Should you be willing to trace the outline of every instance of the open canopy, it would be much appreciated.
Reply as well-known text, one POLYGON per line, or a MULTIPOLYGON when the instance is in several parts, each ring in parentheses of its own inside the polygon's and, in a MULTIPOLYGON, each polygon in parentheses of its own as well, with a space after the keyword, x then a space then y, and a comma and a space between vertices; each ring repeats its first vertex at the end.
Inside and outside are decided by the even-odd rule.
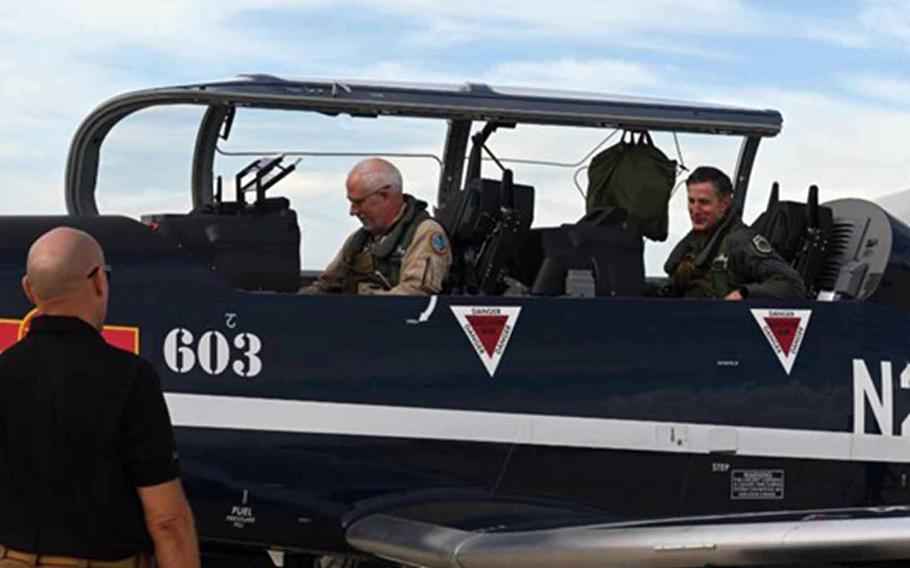
POLYGON ((210 201, 212 189, 211 169, 215 143, 223 123, 233 109, 243 107, 300 110, 368 117, 385 116, 423 117, 449 120, 451 125, 445 147, 447 157, 440 183, 440 196, 446 195, 461 178, 461 167, 470 127, 474 121, 490 121, 715 134, 740 136, 752 141, 736 174, 737 188, 744 190, 759 138, 777 135, 783 121, 778 111, 750 109, 728 106, 554 90, 496 87, 473 83, 454 85, 282 78, 269 75, 245 75, 235 79, 144 90, 125 94, 103 103, 86 118, 74 137, 67 165, 66 196, 68 211, 75 214, 97 214, 94 195, 101 144, 112 127, 129 114, 152 106, 190 104, 210 107, 200 126, 193 163, 193 200, 195 205, 210 201))
POLYGON ((482 121, 496 120, 526 123, 629 128, 753 136, 773 136, 781 130, 782 118, 777 111, 698 103, 568 91, 489 86, 484 84, 466 83, 462 85, 284 78, 268 75, 246 75, 237 79, 151 90, 144 93, 197 95, 204 92, 242 106, 296 108, 369 116, 392 115, 461 119, 482 121))

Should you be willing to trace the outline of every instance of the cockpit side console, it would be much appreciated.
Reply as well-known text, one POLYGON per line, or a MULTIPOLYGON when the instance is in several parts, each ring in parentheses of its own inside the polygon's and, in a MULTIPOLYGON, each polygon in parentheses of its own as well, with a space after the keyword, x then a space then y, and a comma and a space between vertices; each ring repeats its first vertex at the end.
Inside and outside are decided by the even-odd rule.
POLYGON ((293 171, 297 165, 282 166, 283 155, 255 160, 236 175, 236 202, 222 201, 220 177, 215 202, 185 214, 156 214, 143 216, 143 222, 187 250, 198 260, 238 289, 257 291, 294 292, 300 287, 300 262, 299 251, 301 238, 296 212, 290 208, 289 199, 282 197, 266 197, 266 191, 293 171), (247 204, 245 196, 249 192, 255 192, 255 202, 247 204))
POLYGON ((267 212, 242 215, 215 213, 163 214, 143 216, 143 222, 157 229, 158 233, 174 240, 200 261, 235 287, 246 290, 261 291, 295 292, 300 286, 300 260, 299 256, 300 236, 296 214, 284 201, 284 207, 267 212))

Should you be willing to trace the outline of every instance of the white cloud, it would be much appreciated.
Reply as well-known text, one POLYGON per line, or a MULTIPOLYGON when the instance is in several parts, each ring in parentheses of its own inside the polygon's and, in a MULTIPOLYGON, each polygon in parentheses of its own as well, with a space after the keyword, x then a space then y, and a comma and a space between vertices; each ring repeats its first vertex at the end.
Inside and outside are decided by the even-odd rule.
POLYGON ((844 77, 843 82, 846 88, 861 95, 903 105, 910 106, 910 80, 901 79, 893 77, 864 74, 857 74, 844 77))
MULTIPOLYGON (((114 0, 81 0, 78 4, 57 0, 34 0, 30 2, 11 3, 0 9, 0 30, 7 35, 6 39, 24 38, 35 47, 67 46, 70 55, 86 58, 102 56, 107 49, 144 48, 156 53, 176 55, 185 61, 194 61, 256 53, 266 53, 279 46, 268 37, 251 37, 232 28, 231 19, 248 11, 287 7, 299 9, 326 5, 327 2, 308 0, 190 0, 157 2, 146 6, 114 0)), ((275 51, 275 58, 286 56, 287 51, 275 51)))
POLYGON ((556 86, 567 89, 585 91, 608 92, 624 92, 655 88, 661 84, 661 78, 657 73, 647 66, 626 61, 607 59, 581 60, 570 59, 562 59, 551 61, 528 61, 506 62, 496 64, 486 73, 487 81, 500 85, 533 86, 556 86))
POLYGON ((862 49, 872 47, 873 43, 873 39, 869 34, 859 31, 854 28, 844 28, 842 23, 822 22, 809 22, 805 24, 803 34, 808 38, 822 41, 843 47, 862 49))
POLYGON ((879 44, 886 42, 895 42, 906 49, 910 49, 910 4, 900 1, 896 2, 892 1, 872 0, 862 5, 859 21, 860 29, 862 29, 879 44))
POLYGON ((886 48, 893 46, 910 51, 910 4, 901 0, 867 0, 858 4, 856 13, 838 18, 792 19, 788 21, 785 15, 780 16, 781 26, 788 28, 796 35, 827 42, 842 47, 855 49, 886 48))
POLYGON ((383 6, 381 10, 407 15, 420 25, 414 25, 409 39, 419 44, 458 43, 496 39, 502 41, 530 40, 547 38, 568 41, 582 41, 598 45, 622 43, 631 40, 638 43, 642 36, 647 36, 647 43, 662 43, 661 32, 670 32, 687 36, 710 34, 731 35, 756 32, 761 29, 764 18, 760 12, 736 0, 647 0, 612 2, 607 7, 601 0, 580 0, 572 2, 554 2, 543 0, 501 0, 494 3, 476 1, 442 3, 431 0, 404 0, 383 6))
POLYGON ((891 214, 905 223, 910 224, 910 188, 902 191, 895 193, 874 200, 891 214))
POLYGON ((8 188, 6 198, 0 201, 0 215, 58 215, 65 214, 63 179, 62 172, 47 172, 43 173, 27 172, 13 172, 5 171, 3 180, 4 186, 8 188))
POLYGON ((905 151, 904 135, 910 128, 910 112, 889 109, 814 92, 799 92, 776 89, 757 89, 715 98, 741 104, 757 101, 766 101, 783 113, 784 125, 780 136, 762 141, 752 179, 750 206, 747 210, 747 218, 753 217, 761 207, 772 181, 781 181, 782 198, 804 200, 809 184, 819 185, 822 200, 846 197, 857 197, 871 200, 906 187, 910 174, 910 160, 905 151))

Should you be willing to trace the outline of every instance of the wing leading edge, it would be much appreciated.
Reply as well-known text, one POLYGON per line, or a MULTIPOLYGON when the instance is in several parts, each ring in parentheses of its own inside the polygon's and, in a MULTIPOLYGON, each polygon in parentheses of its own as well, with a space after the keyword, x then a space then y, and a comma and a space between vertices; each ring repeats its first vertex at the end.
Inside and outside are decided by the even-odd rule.
POLYGON ((346 534, 347 542, 358 550, 405 564, 430 568, 488 568, 519 565, 525 568, 541 568, 557 566, 576 568, 616 568, 634 566, 641 568, 678 568, 716 565, 731 566, 838 561, 910 559, 910 507, 885 508, 685 518, 653 521, 600 524, 531 530, 512 530, 500 527, 484 530, 466 530, 380 513, 365 516, 350 525, 346 534))

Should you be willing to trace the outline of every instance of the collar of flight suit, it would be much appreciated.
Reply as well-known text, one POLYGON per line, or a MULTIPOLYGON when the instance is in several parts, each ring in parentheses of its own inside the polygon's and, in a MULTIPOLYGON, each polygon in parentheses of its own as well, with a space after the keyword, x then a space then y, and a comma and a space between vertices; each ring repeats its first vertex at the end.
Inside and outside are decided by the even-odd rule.
POLYGON ((426 203, 415 198, 408 194, 404 194, 405 200, 399 213, 389 230, 379 236, 374 238, 374 243, 372 247, 372 253, 374 257, 384 258, 391 255, 412 222, 420 212, 425 210, 426 203))

